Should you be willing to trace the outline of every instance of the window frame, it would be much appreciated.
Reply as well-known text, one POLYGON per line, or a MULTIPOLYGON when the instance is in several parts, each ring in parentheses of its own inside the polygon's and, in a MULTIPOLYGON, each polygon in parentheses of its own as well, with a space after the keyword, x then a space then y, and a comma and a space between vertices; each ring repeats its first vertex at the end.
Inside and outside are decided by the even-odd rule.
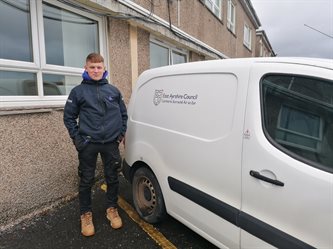
MULTIPOLYGON (((178 48, 177 47, 170 44, 156 39, 157 38, 152 37, 149 42, 162 47, 168 49, 168 65, 174 65, 173 62, 173 52, 175 52, 179 54, 185 55, 186 56, 186 60, 185 63, 189 62, 189 52, 186 50, 178 48)), ((152 68, 150 64, 149 68, 152 68)), ((150 55, 151 57, 151 54, 150 55)))
MULTIPOLYGON (((170 65, 175 65, 174 60, 174 59, 173 55, 176 54, 185 56, 185 62, 183 63, 187 63, 188 61, 188 55, 182 51, 179 51, 181 50, 175 48, 171 48, 169 51, 170 55, 170 65)), ((180 63, 175 63, 178 64, 182 64, 180 63)))
POLYGON ((236 6, 232 0, 228 0, 227 17, 227 28, 234 34, 235 34, 236 28, 236 6))
POLYGON ((244 46, 250 50, 251 52, 252 50, 252 29, 249 25, 245 23, 244 26, 244 35, 243 42, 244 46), (247 38, 249 39, 246 39, 247 38))
POLYGON ((222 16, 223 18, 222 12, 223 0, 218 0, 220 5, 221 6, 215 5, 217 4, 213 1, 215 0, 204 0, 204 3, 205 5, 214 15, 215 16, 219 19, 222 20, 222 16), (215 12, 215 7, 218 11, 218 16, 215 12))
MULTIPOLYGON (((99 16, 74 8, 63 3, 50 0, 27 0, 30 8, 31 34, 33 54, 33 61, 29 62, 16 60, 0 59, 0 70, 5 71, 36 73, 38 96, 0 96, 0 107, 10 107, 41 106, 64 105, 68 95, 44 95, 43 82, 43 74, 49 74, 75 76, 81 77, 83 70, 84 62, 83 60, 81 68, 48 64, 46 62, 46 55, 44 35, 43 8, 43 3, 46 3, 56 7, 62 8, 75 14, 81 15, 98 22, 98 40, 99 51, 102 55, 106 53, 106 21, 104 17, 99 16)), ((105 57, 105 62, 107 65, 107 57, 105 57)))

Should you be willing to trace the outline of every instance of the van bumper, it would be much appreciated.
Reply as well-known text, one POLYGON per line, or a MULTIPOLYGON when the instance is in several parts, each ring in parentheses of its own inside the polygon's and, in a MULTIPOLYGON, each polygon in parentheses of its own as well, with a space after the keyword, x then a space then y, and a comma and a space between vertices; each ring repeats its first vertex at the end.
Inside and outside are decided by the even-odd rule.
POLYGON ((127 163, 125 159, 123 159, 122 162, 122 172, 126 180, 127 179, 129 181, 131 181, 131 176, 130 172, 131 168, 129 164, 127 163))

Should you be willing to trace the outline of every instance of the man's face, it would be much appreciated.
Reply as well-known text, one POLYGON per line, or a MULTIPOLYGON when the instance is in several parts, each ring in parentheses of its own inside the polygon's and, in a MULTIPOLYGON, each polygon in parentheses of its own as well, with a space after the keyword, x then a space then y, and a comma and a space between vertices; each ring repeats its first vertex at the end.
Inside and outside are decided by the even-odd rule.
POLYGON ((96 81, 102 79, 103 75, 103 74, 105 71, 105 67, 103 62, 95 63, 88 61, 85 66, 85 70, 87 71, 90 78, 96 81))

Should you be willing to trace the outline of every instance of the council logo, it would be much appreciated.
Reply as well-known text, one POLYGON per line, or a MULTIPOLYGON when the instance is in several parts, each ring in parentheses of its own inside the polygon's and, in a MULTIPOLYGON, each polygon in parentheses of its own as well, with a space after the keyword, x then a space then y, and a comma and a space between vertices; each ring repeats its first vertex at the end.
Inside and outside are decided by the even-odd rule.
POLYGON ((156 106, 161 103, 162 98, 163 94, 163 90, 155 90, 154 99, 153 97, 153 102, 156 106))

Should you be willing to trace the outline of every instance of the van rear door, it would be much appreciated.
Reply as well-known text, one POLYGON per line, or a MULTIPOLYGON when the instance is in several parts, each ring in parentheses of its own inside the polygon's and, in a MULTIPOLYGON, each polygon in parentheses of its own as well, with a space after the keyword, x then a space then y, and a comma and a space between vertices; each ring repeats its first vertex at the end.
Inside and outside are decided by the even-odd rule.
POLYGON ((241 241, 242 248, 250 247, 254 248, 267 247, 267 243, 279 248, 333 248, 333 157, 333 93, 332 70, 318 67, 303 65, 278 63, 263 64, 254 65, 251 73, 243 138, 242 183, 242 208, 240 213, 241 241))

